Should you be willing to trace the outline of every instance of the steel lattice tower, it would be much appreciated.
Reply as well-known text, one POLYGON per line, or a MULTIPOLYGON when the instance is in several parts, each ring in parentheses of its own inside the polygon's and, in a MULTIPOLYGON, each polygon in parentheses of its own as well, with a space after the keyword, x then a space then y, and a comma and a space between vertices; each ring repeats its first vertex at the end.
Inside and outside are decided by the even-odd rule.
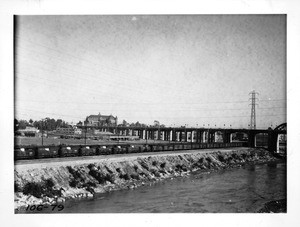
POLYGON ((251 104, 248 105, 251 105, 251 114, 250 125, 250 129, 256 129, 256 111, 255 111, 257 103, 256 105, 256 94, 258 94, 257 91, 256 93, 254 89, 253 91, 248 94, 251 95, 251 98, 248 98, 251 100, 251 104))

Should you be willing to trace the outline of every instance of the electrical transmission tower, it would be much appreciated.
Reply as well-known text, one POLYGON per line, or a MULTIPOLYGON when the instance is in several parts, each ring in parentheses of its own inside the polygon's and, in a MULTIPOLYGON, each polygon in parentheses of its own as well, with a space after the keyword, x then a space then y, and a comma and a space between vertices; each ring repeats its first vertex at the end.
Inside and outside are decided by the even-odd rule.
POLYGON ((255 108, 256 110, 256 105, 259 105, 257 104, 256 103, 257 98, 256 97, 256 93, 257 95, 260 94, 254 91, 256 90, 254 90, 248 94, 251 95, 251 98, 248 98, 251 100, 251 104, 248 105, 251 105, 251 114, 250 125, 250 129, 256 129, 256 113, 255 108))

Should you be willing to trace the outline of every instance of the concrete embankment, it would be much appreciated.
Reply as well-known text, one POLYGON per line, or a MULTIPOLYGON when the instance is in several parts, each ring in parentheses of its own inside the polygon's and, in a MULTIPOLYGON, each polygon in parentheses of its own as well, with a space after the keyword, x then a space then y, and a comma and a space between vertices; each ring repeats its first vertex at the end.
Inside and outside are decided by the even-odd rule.
POLYGON ((76 162, 63 162, 58 165, 29 165, 21 168, 15 167, 15 209, 31 205, 60 203, 68 199, 92 197, 96 193, 103 193, 115 190, 130 189, 149 184, 167 178, 175 177, 184 175, 194 171, 211 171, 241 166, 246 163, 258 163, 276 161, 277 159, 264 149, 256 149, 249 148, 240 150, 215 151, 206 153, 202 152, 159 155, 139 156, 127 158, 125 157, 106 160, 98 160, 76 162))

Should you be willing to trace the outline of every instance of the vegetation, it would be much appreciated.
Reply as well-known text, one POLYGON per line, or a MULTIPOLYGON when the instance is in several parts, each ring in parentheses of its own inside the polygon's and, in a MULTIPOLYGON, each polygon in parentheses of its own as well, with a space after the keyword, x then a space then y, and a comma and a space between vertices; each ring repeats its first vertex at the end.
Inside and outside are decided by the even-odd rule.
POLYGON ((138 174, 134 173, 130 175, 131 178, 136 180, 140 180, 140 176, 138 174))
POLYGON ((152 163, 153 166, 156 166, 158 164, 156 160, 155 159, 152 163))
POLYGON ((209 157, 206 157, 206 161, 209 163, 213 162, 211 161, 213 160, 209 157))
POLYGON ((161 163, 160 166, 161 168, 165 168, 166 164, 165 162, 161 163))
POLYGON ((136 171, 138 170, 138 166, 136 165, 134 165, 135 172, 136 171))
POLYGON ((225 160, 225 159, 224 155, 220 154, 219 153, 218 158, 220 162, 224 162, 225 160))
POLYGON ((40 198, 44 196, 52 197, 57 196, 61 196, 61 191, 60 189, 58 190, 53 189, 54 183, 52 180, 53 179, 47 179, 40 182, 38 183, 34 182, 30 182, 26 183, 23 189, 23 193, 26 195, 32 195, 35 197, 40 198))
POLYGON ((148 171, 149 171, 149 167, 148 166, 145 162, 142 162, 140 163, 142 167, 148 171))
MULTIPOLYGON (((109 174, 105 174, 101 172, 96 168, 95 169, 95 165, 91 164, 89 164, 88 167, 90 169, 89 174, 96 179, 99 183, 99 184, 103 184, 107 182, 105 181, 108 181, 112 183, 114 183, 114 178, 112 174, 111 173, 109 174)), ((86 186, 91 186, 95 187, 94 186, 90 184, 93 182, 88 182, 89 185, 86 186)), ((111 169, 110 171, 112 172, 111 169)))
POLYGON ((42 185, 37 183, 32 182, 28 182, 24 187, 23 192, 25 195, 29 195, 30 194, 38 198, 41 198, 43 190, 42 189, 42 185))
POLYGON ((54 118, 51 119, 48 117, 43 120, 35 121, 34 122, 31 118, 29 121, 25 120, 20 120, 14 119, 14 130, 16 131, 20 129, 24 129, 28 126, 34 127, 39 129, 40 130, 52 131, 58 128, 66 128, 71 127, 70 125, 61 119, 56 119, 58 120, 52 119, 54 118))
POLYGON ((123 174, 122 172, 119 176, 120 178, 126 180, 130 180, 130 177, 128 173, 123 174))

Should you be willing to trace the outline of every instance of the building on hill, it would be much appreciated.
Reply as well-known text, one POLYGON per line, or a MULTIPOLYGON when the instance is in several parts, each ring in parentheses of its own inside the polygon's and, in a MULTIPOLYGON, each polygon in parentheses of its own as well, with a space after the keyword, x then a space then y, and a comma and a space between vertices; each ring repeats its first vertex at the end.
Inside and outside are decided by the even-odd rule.
POLYGON ((117 126, 118 120, 117 116, 115 117, 111 115, 101 115, 100 113, 97 115, 91 115, 86 117, 85 125, 90 126, 117 126))
POLYGON ((38 135, 39 131, 37 128, 30 126, 26 126, 26 128, 24 129, 20 129, 17 131, 16 131, 15 135, 22 136, 32 137, 36 137, 38 135))

